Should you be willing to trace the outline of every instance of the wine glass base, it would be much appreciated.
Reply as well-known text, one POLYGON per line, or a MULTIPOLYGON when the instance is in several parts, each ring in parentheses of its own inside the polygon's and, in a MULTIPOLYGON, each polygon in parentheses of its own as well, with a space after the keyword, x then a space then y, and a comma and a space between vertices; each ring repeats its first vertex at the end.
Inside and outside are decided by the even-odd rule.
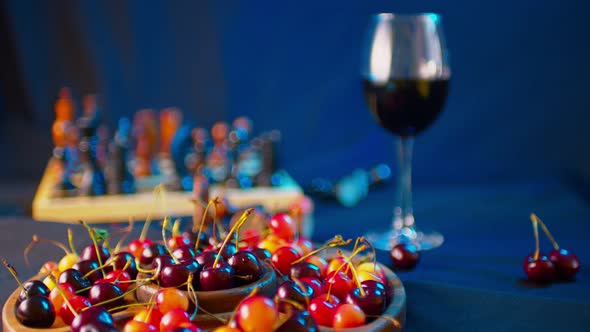
POLYGON ((415 245, 420 250, 429 250, 441 246, 444 241, 444 236, 438 232, 430 230, 419 230, 407 228, 403 228, 399 230, 392 230, 381 232, 370 232, 365 234, 365 238, 377 249, 390 251, 394 245, 401 243, 410 243, 415 245))

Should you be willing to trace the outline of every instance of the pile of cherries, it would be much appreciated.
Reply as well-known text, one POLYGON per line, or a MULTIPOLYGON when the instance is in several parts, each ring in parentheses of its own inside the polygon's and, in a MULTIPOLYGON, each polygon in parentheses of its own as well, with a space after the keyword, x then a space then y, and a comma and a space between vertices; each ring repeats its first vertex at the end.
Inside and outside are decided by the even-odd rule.
POLYGON ((531 214, 531 218, 535 240, 535 252, 525 257, 523 264, 523 268, 529 280, 538 283, 548 283, 557 280, 573 280, 580 267, 580 263, 578 257, 574 254, 565 249, 561 248, 555 240, 543 221, 534 214, 531 214), (539 224, 554 248, 548 255, 540 252, 538 228, 539 224))
MULTIPOLYGON (((351 253, 347 256, 338 250, 327 260, 323 250, 349 245, 351 241, 337 236, 320 248, 314 249, 310 240, 298 235, 296 223, 289 214, 280 213, 270 216, 260 210, 248 209, 235 215, 229 231, 225 232, 213 217, 213 227, 209 236, 204 233, 205 218, 211 215, 207 208, 198 227, 183 233, 178 232, 178 223, 174 223, 171 237, 167 237, 169 222, 165 218, 162 227, 162 241, 158 243, 145 237, 148 226, 147 221, 140 237, 130 242, 123 250, 119 251, 124 237, 113 251, 107 245, 104 232, 82 223, 89 233, 93 243, 77 254, 73 247, 70 231, 68 235, 70 249, 55 242, 66 252, 59 262, 47 262, 40 271, 48 277, 24 283, 15 310, 17 319, 27 327, 51 327, 62 321, 74 331, 115 331, 112 313, 136 306, 144 306, 123 328, 124 332, 143 331, 202 331, 193 321, 200 310, 197 292, 216 291, 255 283, 266 273, 276 273, 279 283, 272 298, 257 293, 257 288, 240 302, 229 320, 215 331, 317 331, 319 326, 339 328, 357 327, 381 316, 392 299, 392 289, 383 270, 374 260, 375 255, 370 244, 362 238, 357 239, 351 253), (147 303, 137 303, 129 296, 145 284, 157 285, 158 290, 147 303), (254 213, 262 217, 264 228, 241 228, 254 213)), ((219 199, 213 198, 206 207, 219 204, 219 199)), ((16 271, 5 261, 8 269, 16 276, 16 271)), ((233 210, 226 207, 223 211, 230 216, 233 210)), ((34 243, 41 241, 34 236, 34 243)))

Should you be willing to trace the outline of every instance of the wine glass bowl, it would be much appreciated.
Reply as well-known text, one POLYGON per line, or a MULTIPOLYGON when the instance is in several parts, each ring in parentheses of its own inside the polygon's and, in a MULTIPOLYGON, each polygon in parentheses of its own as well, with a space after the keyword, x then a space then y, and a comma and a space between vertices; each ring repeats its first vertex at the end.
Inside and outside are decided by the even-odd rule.
POLYGON ((401 15, 389 13, 382 13, 373 16, 370 22, 363 55, 361 72, 363 89, 369 109, 376 120, 384 129, 399 137, 398 151, 399 173, 398 201, 393 211, 392 230, 388 232, 370 233, 366 236, 380 249, 389 250, 397 242, 411 242, 422 250, 430 249, 440 246, 443 241, 442 234, 435 232, 421 232, 416 229, 412 205, 411 180, 411 163, 414 137, 424 131, 437 119, 446 101, 451 73, 442 28, 441 15, 430 13, 411 15, 401 15))

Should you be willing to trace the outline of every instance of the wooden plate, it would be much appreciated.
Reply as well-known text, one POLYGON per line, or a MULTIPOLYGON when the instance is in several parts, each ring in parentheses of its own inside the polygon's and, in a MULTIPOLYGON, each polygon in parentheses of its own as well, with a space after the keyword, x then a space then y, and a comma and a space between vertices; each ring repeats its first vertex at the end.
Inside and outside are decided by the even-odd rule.
MULTIPOLYGON (((263 274, 259 280, 250 284, 225 290, 211 291, 203 292, 198 290, 196 293, 199 300, 199 305, 205 310, 211 313, 220 313, 233 312, 238 303, 255 289, 254 288, 258 287, 258 294, 260 294, 272 297, 277 287, 278 287, 276 274, 267 263, 262 264, 263 270, 263 274)), ((153 294, 157 292, 159 288, 153 284, 148 284, 139 287, 136 292, 136 297, 139 302, 148 302, 153 294)))
MULTIPOLYGON (((52 327, 48 328, 32 328, 22 325, 17 319, 15 313, 15 306, 20 293, 20 288, 17 288, 10 296, 3 306, 2 313, 2 319, 3 331, 8 332, 66 332, 70 331, 69 326, 65 325, 61 319, 62 318, 57 317, 52 327)), ((143 308, 132 308, 134 307, 112 314, 114 320, 117 326, 122 325, 143 308)), ((127 303, 135 302, 135 298, 133 294, 129 294, 125 299, 127 303)), ((45 276, 43 275, 37 275, 29 280, 39 280, 45 276)))

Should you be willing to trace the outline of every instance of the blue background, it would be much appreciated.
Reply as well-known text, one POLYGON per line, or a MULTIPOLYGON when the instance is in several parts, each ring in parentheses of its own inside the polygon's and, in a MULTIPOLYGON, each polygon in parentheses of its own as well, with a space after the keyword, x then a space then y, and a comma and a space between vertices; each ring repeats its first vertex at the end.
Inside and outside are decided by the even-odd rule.
MULTIPOLYGON (((34 1, 0 0, 0 184, 37 182, 51 151, 50 125, 53 119, 53 105, 60 87, 69 85, 78 99, 85 93, 101 93, 106 117, 111 123, 142 108, 180 107, 189 121, 203 127, 244 114, 252 117, 258 130, 276 128, 282 130, 281 162, 302 184, 317 176, 339 177, 358 167, 368 167, 379 162, 395 163, 393 139, 376 125, 366 107, 360 87, 360 46, 370 14, 378 12, 441 12, 452 61, 451 91, 443 114, 435 124, 415 141, 415 211, 419 225, 433 226, 446 236, 443 247, 423 254, 417 270, 399 273, 408 294, 407 331, 531 331, 548 330, 587 331, 590 324, 590 275, 587 270, 590 203, 590 103, 587 80, 590 76, 588 15, 590 6, 587 1, 337 1, 34 1), (534 248, 528 215, 532 210, 544 218, 562 245, 578 254, 583 265, 576 281, 540 287, 526 282, 521 267, 522 258, 534 248)), ((374 193, 350 210, 331 203, 317 203, 315 241, 324 240, 339 231, 346 237, 357 236, 366 229, 386 226, 394 194, 392 186, 374 193)), ((35 223, 23 217, 13 218, 9 209, 9 219, 0 224, 2 255, 20 255, 34 230, 55 239, 64 234, 64 226, 35 223)), ((387 253, 380 252, 380 261, 388 263, 387 253)), ((10 191, 0 201, 14 197, 10 191)))
POLYGON ((252 117, 258 130, 277 128, 283 132, 282 163, 302 182, 319 175, 343 175, 358 166, 367 167, 379 161, 394 162, 392 139, 375 124, 364 103, 359 81, 360 47, 370 13, 390 11, 406 13, 430 11, 442 13, 448 45, 451 52, 453 76, 450 95, 444 112, 435 125, 416 140, 414 182, 426 184, 486 183, 492 181, 566 176, 581 180, 590 180, 590 134, 586 77, 590 77, 587 16, 589 5, 583 1, 424 1, 416 2, 351 1, 243 2, 235 1, 50 1, 3 1, 3 9, 12 43, 2 42, 2 48, 14 47, 16 66, 4 66, 4 87, 0 92, 2 131, 0 153, 14 156, 2 165, 1 177, 38 177, 51 148, 49 130, 53 115, 53 106, 59 87, 69 85, 79 99, 85 93, 101 93, 105 113, 110 123, 141 108, 180 107, 192 123, 207 126, 220 119, 231 120, 242 113, 252 117), (5 79, 20 78, 20 84, 5 79), (25 109, 29 117, 20 115, 25 109), (22 95, 12 93, 16 88, 22 95))

